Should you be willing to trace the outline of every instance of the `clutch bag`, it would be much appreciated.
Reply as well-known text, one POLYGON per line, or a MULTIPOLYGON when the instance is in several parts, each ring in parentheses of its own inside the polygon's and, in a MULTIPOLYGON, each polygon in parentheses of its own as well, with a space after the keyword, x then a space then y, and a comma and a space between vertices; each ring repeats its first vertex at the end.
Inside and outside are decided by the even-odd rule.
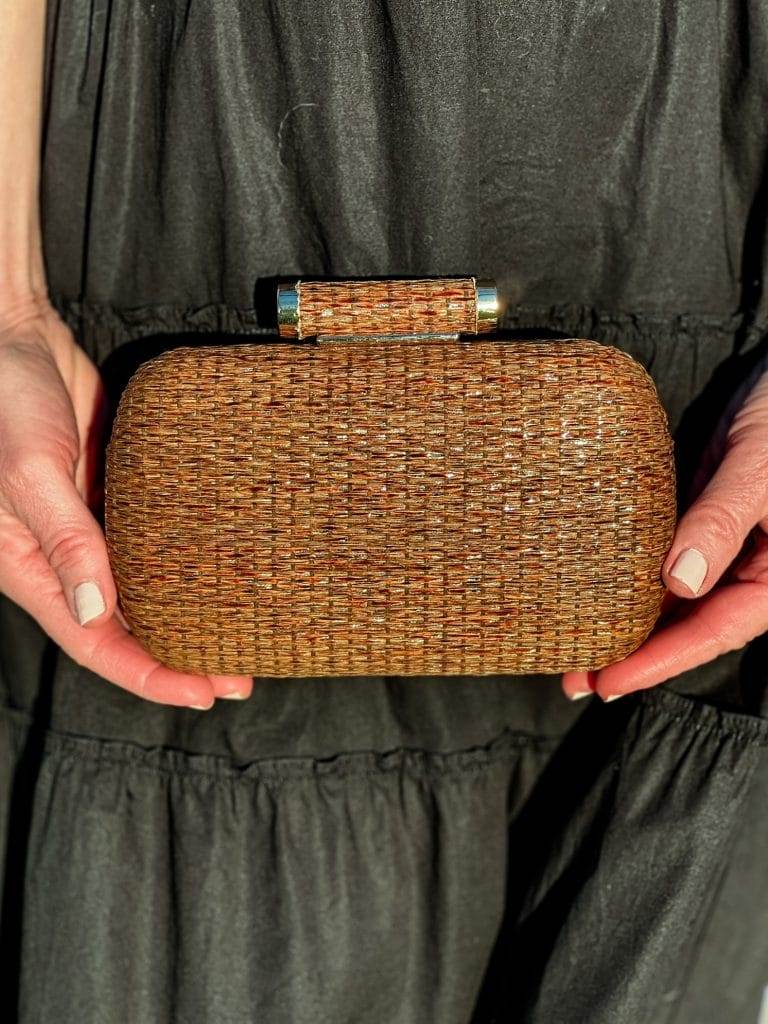
POLYGON ((495 288, 473 278, 294 282, 278 289, 279 335, 263 341, 178 347, 140 365, 121 396, 106 454, 105 534, 122 610, 138 640, 167 666, 194 672, 270 676, 473 675, 595 669, 625 657, 645 639, 657 620, 664 589, 659 571, 672 539, 676 514, 673 445, 654 383, 640 363, 616 348, 589 340, 513 340, 497 334, 495 288))

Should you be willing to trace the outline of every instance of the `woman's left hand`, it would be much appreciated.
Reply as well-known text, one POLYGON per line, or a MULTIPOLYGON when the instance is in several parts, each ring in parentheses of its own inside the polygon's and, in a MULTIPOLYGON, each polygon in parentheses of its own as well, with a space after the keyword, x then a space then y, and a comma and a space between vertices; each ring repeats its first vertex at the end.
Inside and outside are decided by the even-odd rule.
POLYGON ((623 660, 594 672, 566 672, 562 679, 563 690, 571 699, 594 692, 606 700, 653 686, 742 646, 768 629, 768 371, 761 376, 732 421, 726 435, 722 460, 703 491, 681 518, 662 570, 662 579, 674 598, 667 595, 666 603, 674 602, 674 610, 637 650, 623 660), (747 539, 750 547, 738 558, 747 539))

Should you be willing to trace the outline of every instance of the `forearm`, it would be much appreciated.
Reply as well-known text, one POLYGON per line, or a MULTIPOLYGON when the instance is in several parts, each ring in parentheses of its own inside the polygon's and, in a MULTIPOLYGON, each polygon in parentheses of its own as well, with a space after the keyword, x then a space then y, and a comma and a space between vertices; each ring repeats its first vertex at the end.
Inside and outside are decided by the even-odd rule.
POLYGON ((0 0, 0 153, 0 333, 14 326, 14 321, 25 317, 30 309, 47 297, 39 214, 40 154, 43 64, 46 0, 0 0))

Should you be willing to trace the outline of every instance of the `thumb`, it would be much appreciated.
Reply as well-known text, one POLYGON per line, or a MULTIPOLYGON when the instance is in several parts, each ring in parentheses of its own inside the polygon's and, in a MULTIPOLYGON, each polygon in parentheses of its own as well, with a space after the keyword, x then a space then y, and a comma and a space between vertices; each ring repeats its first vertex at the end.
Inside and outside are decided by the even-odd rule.
POLYGON ((65 466, 54 459, 42 456, 27 463, 10 486, 6 482, 6 496, 14 513, 32 534, 59 581, 72 615, 80 625, 100 625, 112 616, 116 605, 116 591, 109 563, 105 539, 100 526, 85 504, 65 466))
POLYGON ((673 542, 662 569, 662 577, 670 590, 681 597, 699 596, 708 592, 738 555, 752 529, 765 515, 768 492, 768 461, 765 442, 755 433, 743 435, 729 447, 716 472, 698 498, 679 521, 673 542))

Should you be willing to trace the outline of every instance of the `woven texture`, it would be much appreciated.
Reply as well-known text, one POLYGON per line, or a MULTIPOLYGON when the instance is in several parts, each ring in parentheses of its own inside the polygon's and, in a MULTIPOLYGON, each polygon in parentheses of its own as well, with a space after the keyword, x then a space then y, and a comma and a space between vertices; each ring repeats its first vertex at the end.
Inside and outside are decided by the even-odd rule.
POLYGON ((672 538, 675 516, 673 451, 665 414, 650 378, 640 365, 619 350, 587 341, 358 340, 178 348, 142 365, 123 392, 107 454, 105 531, 123 610, 138 639, 168 666, 197 671, 275 676, 484 674, 596 668, 626 656, 646 638, 658 615, 663 591, 659 570, 672 538))
POLYGON ((472 278, 459 279, 419 279, 327 282, 303 281, 298 285, 300 299, 299 338, 321 334, 332 335, 406 334, 414 332, 446 333, 463 332, 475 333, 491 327, 477 322, 475 285, 472 278))

